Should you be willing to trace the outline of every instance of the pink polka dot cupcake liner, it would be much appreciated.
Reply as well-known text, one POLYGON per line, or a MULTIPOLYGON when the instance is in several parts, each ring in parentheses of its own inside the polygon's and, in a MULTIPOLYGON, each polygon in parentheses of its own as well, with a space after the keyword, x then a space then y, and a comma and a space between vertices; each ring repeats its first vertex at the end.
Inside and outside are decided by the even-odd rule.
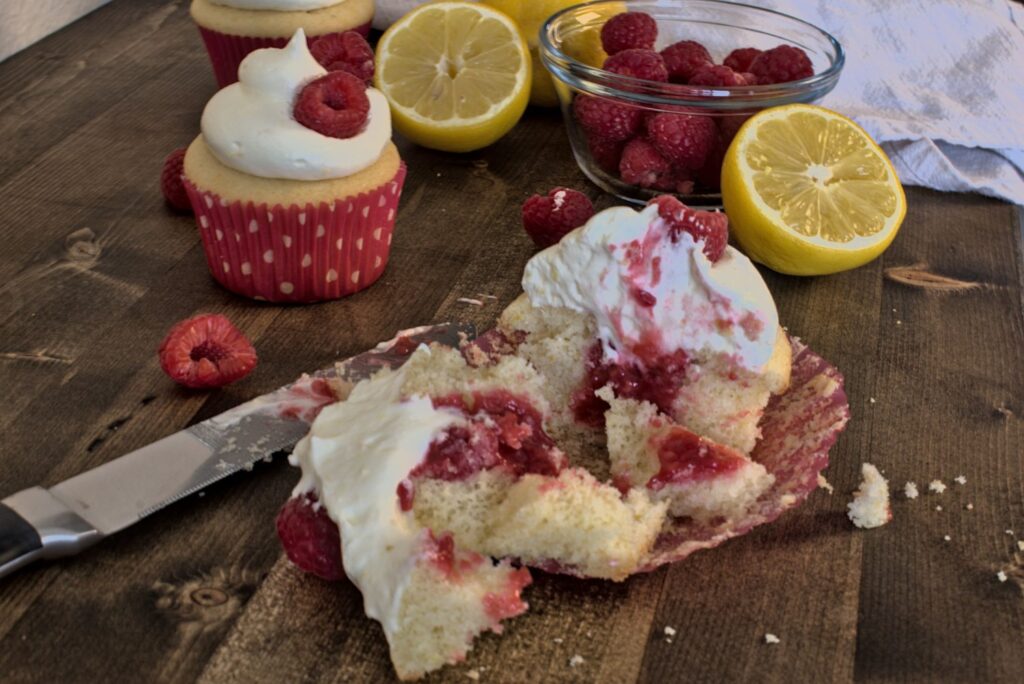
MULTIPOLYGON (((270 47, 280 48, 286 45, 290 37, 275 38, 240 36, 221 33, 199 26, 198 28, 210 59, 219 89, 238 81, 238 68, 241 62, 248 54, 257 49, 270 47)), ((368 23, 353 29, 367 38, 371 25, 368 23)), ((309 36, 306 41, 310 43, 321 36, 309 36)))
POLYGON ((309 303, 340 298, 367 288, 381 276, 387 265, 400 196, 407 170, 404 162, 393 179, 371 191, 327 203, 284 206, 226 201, 216 194, 200 189, 186 178, 185 186, 193 207, 211 275, 226 289, 246 297, 279 303, 309 303))

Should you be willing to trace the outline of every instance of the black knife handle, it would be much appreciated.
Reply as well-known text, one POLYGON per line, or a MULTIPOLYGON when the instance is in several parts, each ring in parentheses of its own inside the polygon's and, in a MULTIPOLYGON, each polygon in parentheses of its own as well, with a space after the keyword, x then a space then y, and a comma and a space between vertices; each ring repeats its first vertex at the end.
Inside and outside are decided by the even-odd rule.
POLYGON ((5 504, 0 503, 0 577, 41 555, 43 548, 42 540, 37 530, 16 512, 5 504))

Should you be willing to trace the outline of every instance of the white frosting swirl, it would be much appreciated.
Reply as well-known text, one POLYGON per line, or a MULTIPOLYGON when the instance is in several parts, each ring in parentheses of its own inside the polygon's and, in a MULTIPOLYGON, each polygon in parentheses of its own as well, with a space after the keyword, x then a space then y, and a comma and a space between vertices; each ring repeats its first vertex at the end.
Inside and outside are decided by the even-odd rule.
POLYGON ((209 0, 214 4, 238 9, 253 10, 292 11, 302 11, 319 9, 341 3, 346 0, 209 0))
POLYGON ((297 122, 292 114, 295 99, 307 83, 327 73, 309 52, 304 32, 300 28, 284 48, 267 48, 254 51, 245 58, 239 67, 239 81, 217 92, 204 109, 201 122, 203 136, 212 153, 222 163, 236 170, 260 177, 299 180, 322 180, 345 177, 361 171, 376 162, 391 137, 390 109, 383 94, 372 88, 367 90, 370 107, 368 120, 363 130, 351 138, 341 139, 324 135, 297 122))
POLYGON ((624 206, 602 211, 556 244, 534 256, 526 266, 522 284, 533 305, 563 307, 594 315, 607 358, 643 361, 632 353, 640 346, 656 345, 662 352, 719 353, 730 355, 739 366, 759 372, 770 359, 777 335, 778 317, 772 296, 758 271, 744 255, 730 247, 715 264, 703 254, 703 245, 684 232, 675 242, 668 237, 668 225, 658 214, 658 207, 652 205, 639 213, 624 206))

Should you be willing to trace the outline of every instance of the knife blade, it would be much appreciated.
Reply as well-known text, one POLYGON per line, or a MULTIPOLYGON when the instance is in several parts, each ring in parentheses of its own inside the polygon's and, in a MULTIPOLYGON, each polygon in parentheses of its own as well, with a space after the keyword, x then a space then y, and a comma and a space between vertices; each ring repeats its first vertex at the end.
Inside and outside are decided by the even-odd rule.
POLYGON ((435 342, 452 346, 476 337, 473 325, 453 323, 407 329, 370 350, 222 413, 48 488, 32 487, 0 500, 0 578, 37 559, 71 555, 157 511, 240 470, 251 470, 256 462, 293 447, 306 434, 316 409, 332 400, 325 381, 336 378, 354 384, 383 367, 398 367, 419 344, 435 342))

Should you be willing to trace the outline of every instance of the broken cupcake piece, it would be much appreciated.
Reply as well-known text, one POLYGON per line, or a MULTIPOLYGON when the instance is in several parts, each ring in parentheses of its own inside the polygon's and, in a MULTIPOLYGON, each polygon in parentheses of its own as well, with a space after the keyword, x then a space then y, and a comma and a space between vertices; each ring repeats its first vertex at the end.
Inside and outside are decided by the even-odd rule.
POLYGON ((892 517, 889 494, 888 483, 875 466, 865 462, 862 466, 862 481, 859 487, 854 493, 854 498, 848 505, 848 517, 857 528, 868 529, 879 527, 891 521, 892 517))

